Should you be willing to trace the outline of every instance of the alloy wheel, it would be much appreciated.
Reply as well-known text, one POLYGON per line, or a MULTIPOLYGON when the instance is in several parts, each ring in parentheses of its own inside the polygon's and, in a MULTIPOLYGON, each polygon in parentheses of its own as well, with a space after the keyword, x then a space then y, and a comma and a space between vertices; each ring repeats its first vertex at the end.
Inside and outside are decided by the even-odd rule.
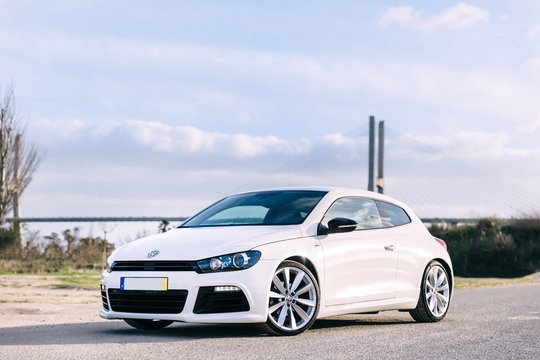
POLYGON ((439 317, 443 316, 446 312, 449 304, 449 296, 450 292, 448 279, 445 271, 439 266, 437 265, 430 268, 425 281, 425 295, 428 309, 434 316, 439 317))
POLYGON ((269 320, 275 327, 284 332, 295 332, 311 324, 317 310, 318 301, 316 285, 310 274, 295 266, 285 266, 277 269, 273 277, 270 293, 269 304, 269 320))

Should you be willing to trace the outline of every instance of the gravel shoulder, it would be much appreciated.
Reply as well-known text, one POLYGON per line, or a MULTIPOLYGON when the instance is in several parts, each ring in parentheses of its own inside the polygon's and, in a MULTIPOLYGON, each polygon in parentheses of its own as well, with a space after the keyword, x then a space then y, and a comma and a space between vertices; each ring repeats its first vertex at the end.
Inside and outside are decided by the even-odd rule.
POLYGON ((50 324, 55 324, 104 321, 97 315, 101 307, 99 288, 91 289, 72 287, 64 287, 61 276, 45 275, 0 275, 0 328, 11 327, 50 324))

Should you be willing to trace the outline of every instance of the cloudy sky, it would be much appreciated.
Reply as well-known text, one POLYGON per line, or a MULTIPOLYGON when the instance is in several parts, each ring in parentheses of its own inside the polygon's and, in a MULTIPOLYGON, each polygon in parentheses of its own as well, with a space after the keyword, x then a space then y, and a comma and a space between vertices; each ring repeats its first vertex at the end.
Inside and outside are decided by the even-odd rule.
POLYGON ((540 169, 540 1, 509 1, 263 1, 18 1, 0 0, 0 87, 13 84, 19 114, 27 122, 29 137, 47 150, 46 158, 23 197, 23 216, 183 216, 227 194, 267 186, 326 185, 367 188, 367 139, 369 114, 386 121, 386 193, 410 204, 420 216, 516 216, 538 210, 540 169))

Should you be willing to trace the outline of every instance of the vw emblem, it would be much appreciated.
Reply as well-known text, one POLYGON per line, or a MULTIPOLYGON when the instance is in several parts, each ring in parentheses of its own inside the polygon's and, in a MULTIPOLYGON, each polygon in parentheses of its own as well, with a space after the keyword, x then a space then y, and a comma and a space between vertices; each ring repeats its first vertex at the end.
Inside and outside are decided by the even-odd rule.
POLYGON ((147 258, 152 258, 158 255, 161 252, 158 250, 152 250, 154 251, 150 251, 147 255, 147 258))

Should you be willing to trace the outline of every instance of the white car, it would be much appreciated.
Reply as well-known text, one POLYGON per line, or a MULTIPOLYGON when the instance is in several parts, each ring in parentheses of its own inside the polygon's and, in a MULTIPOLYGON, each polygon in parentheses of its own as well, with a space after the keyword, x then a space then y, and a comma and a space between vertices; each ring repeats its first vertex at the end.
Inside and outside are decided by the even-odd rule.
POLYGON ((295 335, 308 329, 316 319, 340 314, 367 313, 389 310, 409 311, 414 320, 433 323, 444 318, 448 310, 453 290, 453 274, 451 261, 444 242, 432 236, 411 209, 396 200, 373 192, 334 188, 301 188, 268 190, 238 194, 222 199, 189 219, 176 229, 132 242, 115 250, 108 259, 108 266, 101 279, 102 309, 99 316, 106 319, 122 319, 135 328, 162 328, 176 321, 198 323, 260 323, 269 333, 279 335, 295 335))

